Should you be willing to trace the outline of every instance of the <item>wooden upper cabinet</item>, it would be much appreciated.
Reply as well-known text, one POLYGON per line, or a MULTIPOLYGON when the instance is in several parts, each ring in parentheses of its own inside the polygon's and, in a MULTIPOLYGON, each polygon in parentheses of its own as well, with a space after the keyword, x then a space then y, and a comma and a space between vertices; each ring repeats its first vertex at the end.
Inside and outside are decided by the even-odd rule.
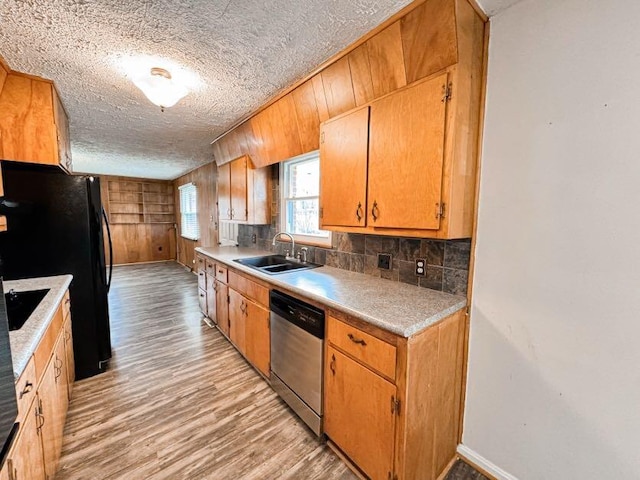
POLYGON ((376 227, 407 229, 438 229, 440 225, 439 208, 441 204, 446 103, 443 99, 447 86, 447 73, 374 102, 371 107, 368 183, 368 208, 369 224, 376 227))
POLYGON ((403 54, 403 49, 401 35, 400 22, 398 21, 388 27, 376 35, 366 42, 371 72, 372 85, 374 98, 377 98, 401 88, 407 84, 403 54))
POLYGON ((218 195, 218 211, 220 220, 231 220, 231 175, 230 171, 231 171, 230 163, 226 163, 218 166, 218 175, 217 179, 218 185, 217 191, 218 195))
POLYGON ((351 77, 349 62, 347 57, 343 57, 326 68, 320 73, 324 90, 329 116, 333 117, 352 109, 356 106, 351 77))
POLYGON ((321 124, 320 160, 320 192, 321 222, 322 226, 345 226, 362 227, 366 225, 367 181, 367 154, 369 123, 369 107, 364 107, 321 124))
POLYGON ((252 224, 263 224, 270 223, 270 197, 269 174, 265 168, 254 169, 248 156, 243 156, 229 163, 218 166, 218 207, 219 219, 252 224))
POLYGON ((10 72, 4 81, 4 85, 0 93, 0 159, 31 163, 58 165, 66 170, 71 171, 71 159, 67 117, 54 86, 50 81, 14 72, 10 72))
POLYGON ((246 221, 248 213, 247 208, 247 180, 248 158, 246 156, 233 161, 230 165, 231 205, 231 218, 240 221, 246 221))
MULTIPOLYGON (((456 16, 456 3, 459 10, 469 7, 468 3, 463 0, 428 0, 407 14, 400 20, 403 52, 407 83, 409 84, 426 77, 456 63, 458 59, 458 50, 456 16)), ((469 26, 460 26, 466 28, 469 26)))

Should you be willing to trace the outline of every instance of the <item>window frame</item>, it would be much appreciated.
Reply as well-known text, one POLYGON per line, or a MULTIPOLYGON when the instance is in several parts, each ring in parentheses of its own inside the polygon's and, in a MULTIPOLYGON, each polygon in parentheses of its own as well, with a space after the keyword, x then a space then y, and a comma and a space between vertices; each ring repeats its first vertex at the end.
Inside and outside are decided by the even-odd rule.
POLYGON ((178 186, 180 205, 180 236, 183 238, 194 241, 199 241, 200 237, 200 226, 198 220, 198 190, 196 184, 191 182, 178 186), (185 205, 187 202, 183 196, 183 192, 189 192, 193 191, 195 211, 190 211, 185 212, 185 205), (190 224, 188 224, 186 219, 189 214, 195 216, 195 232, 193 232, 188 228, 184 228, 190 224))
MULTIPOLYGON (((279 176, 280 190, 279 194, 280 206, 280 227, 282 231, 286 230, 287 220, 287 200, 301 200, 318 199, 318 205, 319 209, 320 179, 318 177, 318 196, 302 197, 288 197, 288 170, 290 166, 298 163, 302 163, 314 159, 320 162, 319 149, 311 152, 291 158, 281 162, 279 166, 279 176)), ((327 236, 306 235, 297 233, 291 233, 297 243, 314 246, 327 247, 331 247, 332 243, 332 232, 328 230, 320 230, 327 233, 327 236)), ((281 235, 280 240, 287 241, 287 237, 281 235)), ((318 218, 318 225, 320 225, 320 218, 318 218)))

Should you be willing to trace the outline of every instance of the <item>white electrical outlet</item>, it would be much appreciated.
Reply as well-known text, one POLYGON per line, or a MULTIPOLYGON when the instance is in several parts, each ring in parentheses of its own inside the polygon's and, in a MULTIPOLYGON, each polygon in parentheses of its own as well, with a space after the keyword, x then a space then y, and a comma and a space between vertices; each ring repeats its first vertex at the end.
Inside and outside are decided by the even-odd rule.
POLYGON ((426 277, 426 260, 424 259, 419 258, 415 260, 415 275, 418 276, 426 277))

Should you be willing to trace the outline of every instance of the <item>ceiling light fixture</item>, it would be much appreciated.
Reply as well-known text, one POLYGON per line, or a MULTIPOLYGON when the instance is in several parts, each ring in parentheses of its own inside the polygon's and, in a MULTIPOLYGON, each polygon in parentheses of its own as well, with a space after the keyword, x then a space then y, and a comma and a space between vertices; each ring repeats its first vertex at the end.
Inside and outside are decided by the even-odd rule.
POLYGON ((167 108, 174 106, 177 102, 189 93, 189 89, 173 80, 169 71, 165 69, 157 67, 152 67, 149 74, 133 78, 133 82, 146 96, 151 102, 160 107, 162 112, 167 108))

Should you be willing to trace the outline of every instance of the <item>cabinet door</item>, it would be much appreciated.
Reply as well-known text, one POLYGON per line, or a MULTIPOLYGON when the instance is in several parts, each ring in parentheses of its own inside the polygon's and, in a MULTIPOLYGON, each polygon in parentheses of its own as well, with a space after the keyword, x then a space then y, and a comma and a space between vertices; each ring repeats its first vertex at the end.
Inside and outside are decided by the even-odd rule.
POLYGON ((206 275, 207 279, 206 284, 207 284, 206 295, 207 316, 215 323, 217 323, 216 310, 216 283, 214 277, 208 274, 206 275))
POLYGON ((63 333, 64 335, 67 377, 68 381, 68 394, 70 399, 72 394, 73 386, 75 379, 75 366, 73 346, 73 339, 71 317, 69 316, 65 321, 63 333))
POLYGON ((447 74, 435 78, 386 97, 373 103, 371 107, 368 182, 368 225, 375 227, 417 229, 438 229, 440 225, 439 206, 441 202, 446 104, 444 98, 447 82, 447 74))
POLYGON ((231 220, 231 176, 230 172, 231 168, 229 163, 219 166, 218 167, 218 210, 219 220, 231 220))
POLYGON ((55 354, 43 375, 38 391, 37 400, 42 418, 42 422, 41 430, 45 471, 48 478, 53 478, 57 470, 57 466, 62 444, 62 431, 63 427, 60 423, 61 417, 59 407, 59 400, 57 382, 57 369, 54 364, 55 354))
POLYGON ((231 216, 233 220, 243 221, 247 221, 247 158, 246 156, 233 161, 230 165, 231 196, 231 216))
POLYGON ((329 346, 327 350, 328 357, 325 364, 325 433, 373 480, 382 480, 392 477, 393 469, 395 415, 392 411, 391 406, 396 393, 396 386, 329 346))
POLYGON ((320 152, 320 192, 321 222, 322 226, 366 226, 367 153, 369 125, 369 107, 364 107, 340 118, 323 123, 321 127, 320 152))
POLYGON ((247 310, 247 300, 240 294, 233 289, 229 289, 229 323, 230 327, 229 334, 229 338, 244 356, 246 351, 245 338, 245 329, 247 310))
MULTIPOLYGON (((67 372, 66 350, 63 330, 58 341, 52 360, 54 362, 57 398, 57 410, 56 415, 58 416, 57 421, 62 434, 68 408, 69 400, 68 371, 67 372)), ((60 444, 60 450, 62 445, 60 444)))
POLYGON ((199 288, 198 291, 198 298, 200 310, 206 317, 207 314, 207 297, 206 290, 199 288))
POLYGON ((216 281, 216 315, 218 328, 221 330, 224 335, 229 336, 229 314, 228 291, 228 286, 219 281, 216 281))
POLYGON ((246 357, 256 368, 266 376, 269 377, 270 373, 270 337, 269 310, 249 300, 245 300, 247 308, 245 331, 246 357))
POLYGON ((9 478, 13 480, 45 480, 45 470, 43 459, 42 443, 40 437, 40 431, 37 425, 42 422, 41 417, 38 416, 38 401, 33 403, 21 427, 19 435, 11 451, 6 464, 6 475, 11 471, 10 476, 5 477, 0 474, 0 480, 5 480, 9 478))

